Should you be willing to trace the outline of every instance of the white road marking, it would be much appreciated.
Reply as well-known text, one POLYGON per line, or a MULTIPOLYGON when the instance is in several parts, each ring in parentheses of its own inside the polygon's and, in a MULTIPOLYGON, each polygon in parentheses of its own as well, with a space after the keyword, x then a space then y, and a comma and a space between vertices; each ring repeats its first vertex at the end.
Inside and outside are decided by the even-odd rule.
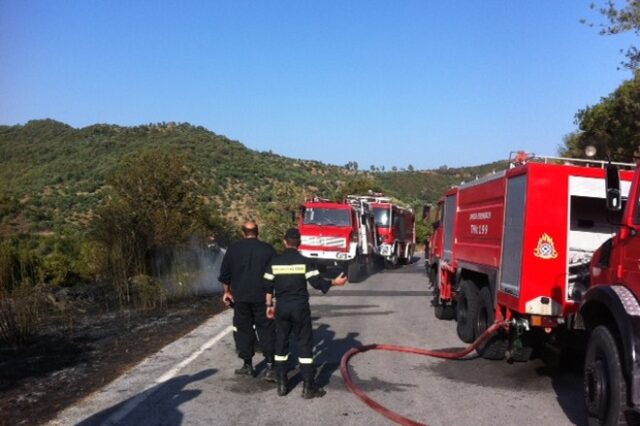
POLYGON ((210 348, 232 331, 233 327, 230 325, 223 330, 218 334, 205 343, 197 350, 188 357, 179 363, 173 368, 168 371, 149 385, 137 396, 132 399, 119 410, 108 418, 105 422, 106 425, 115 425, 120 422, 138 406, 143 402, 162 384, 175 377, 179 372, 202 354, 202 353, 210 348))

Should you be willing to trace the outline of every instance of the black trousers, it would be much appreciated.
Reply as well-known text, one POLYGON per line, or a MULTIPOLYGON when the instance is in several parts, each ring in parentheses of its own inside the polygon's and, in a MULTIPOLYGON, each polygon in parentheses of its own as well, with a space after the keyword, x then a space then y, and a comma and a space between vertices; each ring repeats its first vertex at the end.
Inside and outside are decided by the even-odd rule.
POLYGON ((276 308, 276 334, 275 363, 278 369, 279 375, 285 375, 287 370, 289 353, 289 337, 292 332, 294 336, 299 354, 298 359, 304 382, 312 382, 314 375, 312 325, 309 305, 307 301, 301 302, 290 302, 278 300, 276 308))
POLYGON ((255 338, 256 331, 265 357, 268 362, 272 362, 274 353, 275 327, 275 322, 266 318, 266 308, 265 303, 236 302, 234 305, 234 315, 233 319, 234 333, 234 337, 239 357, 246 361, 250 361, 254 354, 255 338))

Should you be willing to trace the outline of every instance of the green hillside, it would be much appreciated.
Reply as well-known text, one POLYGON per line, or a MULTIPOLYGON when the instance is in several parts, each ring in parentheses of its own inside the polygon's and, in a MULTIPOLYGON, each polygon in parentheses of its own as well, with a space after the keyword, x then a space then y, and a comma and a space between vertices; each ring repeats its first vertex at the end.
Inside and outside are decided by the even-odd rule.
POLYGON ((375 172, 375 178, 379 185, 385 188, 396 197, 406 202, 414 205, 424 203, 433 203, 450 187, 485 175, 495 171, 507 168, 507 160, 478 166, 455 168, 451 168, 444 166, 435 170, 419 171, 375 172))
POLYGON ((97 124, 78 129, 54 120, 33 120, 24 125, 0 126, 0 236, 82 230, 89 226, 94 211, 110 194, 106 181, 114 175, 125 160, 147 150, 157 150, 180 156, 192 169, 197 191, 208 203, 217 206, 224 217, 235 223, 250 217, 260 219, 284 197, 289 203, 314 194, 331 198, 344 183, 355 180, 363 180, 408 203, 418 205, 434 201, 450 186, 501 167, 500 163, 468 168, 442 168, 431 171, 363 172, 313 161, 286 158, 269 152, 256 152, 237 142, 198 126, 182 123, 163 123, 127 127, 105 124, 97 124))
POLYGON ((0 235, 27 232, 40 232, 86 226, 93 210, 108 196, 105 186, 108 178, 118 170, 118 165, 129 156, 151 149, 165 151, 181 157, 193 168, 199 192, 210 201, 227 210, 226 214, 232 221, 257 215, 254 210, 255 204, 270 200, 276 183, 296 185, 306 193, 318 193, 324 196, 330 195, 341 182, 354 174, 345 169, 316 162, 291 159, 268 153, 260 153, 248 149, 241 144, 200 127, 184 124, 165 123, 128 127, 100 124, 77 129, 53 120, 33 120, 22 126, 0 126, 0 235))

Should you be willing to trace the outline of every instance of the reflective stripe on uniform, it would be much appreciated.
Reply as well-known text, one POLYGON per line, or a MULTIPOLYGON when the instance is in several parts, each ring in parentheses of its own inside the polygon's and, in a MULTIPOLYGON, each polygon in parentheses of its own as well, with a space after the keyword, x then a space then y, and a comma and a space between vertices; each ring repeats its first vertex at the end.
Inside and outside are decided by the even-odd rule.
POLYGON ((287 355, 275 355, 274 357, 274 361, 282 362, 287 361, 288 361, 289 354, 285 354, 287 355))
POLYGON ((281 275, 302 274, 306 273, 306 264, 297 264, 295 265, 272 265, 272 271, 274 275, 281 275))
POLYGON ((310 271, 305 274, 305 278, 308 279, 321 274, 320 273, 318 270, 313 270, 311 271, 310 271))
POLYGON ((267 273, 266 272, 263 276, 264 279, 272 281, 275 278, 274 275, 267 273))
POLYGON ((302 364, 312 364, 313 362, 313 358, 299 358, 299 363, 302 364))

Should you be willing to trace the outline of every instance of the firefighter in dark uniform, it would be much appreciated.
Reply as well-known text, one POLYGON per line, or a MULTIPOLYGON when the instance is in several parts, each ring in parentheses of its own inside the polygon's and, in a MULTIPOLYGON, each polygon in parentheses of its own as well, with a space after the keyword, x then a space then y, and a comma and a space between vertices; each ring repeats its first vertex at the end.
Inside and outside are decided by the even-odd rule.
POLYGON ((302 396, 306 399, 321 397, 325 394, 324 390, 315 386, 314 381, 315 371, 313 361, 313 346, 312 327, 307 282, 317 289, 325 293, 333 286, 342 286, 347 282, 347 278, 342 273, 333 280, 328 280, 321 277, 320 273, 310 260, 301 255, 297 249, 300 244, 300 233, 296 228, 290 228, 285 235, 285 252, 273 259, 264 275, 266 290, 266 314, 268 318, 275 318, 276 326, 275 364, 277 369, 278 395, 283 396, 287 394, 288 388, 287 373, 289 349, 289 334, 294 333, 298 347, 300 368, 303 378, 303 387, 302 396), (274 305, 274 296, 277 302, 277 309, 274 305))
POLYGON ((256 331, 266 361, 265 380, 275 381, 275 374, 273 364, 275 333, 275 326, 274 321, 266 317, 263 276, 268 265, 277 253, 272 246, 258 239, 258 227, 255 222, 249 221, 242 226, 244 238, 230 246, 224 255, 218 280, 223 284, 224 292, 222 300, 228 306, 233 306, 234 310, 233 324, 236 347, 239 356, 244 362, 240 369, 235 370, 236 374, 255 376, 252 361, 256 340, 256 331))

